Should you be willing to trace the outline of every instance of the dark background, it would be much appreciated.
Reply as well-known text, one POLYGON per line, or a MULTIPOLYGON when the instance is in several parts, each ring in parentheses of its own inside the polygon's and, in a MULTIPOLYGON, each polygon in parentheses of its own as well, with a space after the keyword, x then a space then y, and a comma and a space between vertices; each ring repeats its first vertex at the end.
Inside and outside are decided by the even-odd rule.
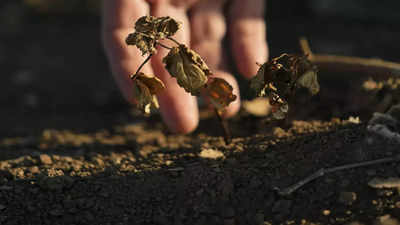
MULTIPOLYGON (((100 37, 99 0, 26 0, 22 1, 10 0, 2 0, 0 7, 0 66, 1 70, 0 81, 0 136, 35 135, 47 128, 68 129, 86 131, 109 127, 121 123, 133 122, 137 120, 131 111, 131 107, 125 103, 114 84, 101 46, 100 37)), ((284 52, 299 52, 298 41, 299 36, 306 36, 310 42, 313 52, 366 57, 375 57, 393 61, 400 61, 399 29, 400 21, 400 3, 396 1, 351 0, 345 1, 323 0, 275 0, 267 2, 268 39, 271 57, 277 56, 284 52)))

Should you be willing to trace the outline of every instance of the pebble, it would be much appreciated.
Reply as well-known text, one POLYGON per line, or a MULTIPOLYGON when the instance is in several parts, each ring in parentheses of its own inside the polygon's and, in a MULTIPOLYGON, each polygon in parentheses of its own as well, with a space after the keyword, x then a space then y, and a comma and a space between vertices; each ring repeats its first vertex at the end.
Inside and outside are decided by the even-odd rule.
POLYGON ((34 166, 29 168, 29 172, 33 174, 39 173, 40 171, 38 166, 34 166))
POLYGON ((7 206, 1 205, 0 206, 0 210, 4 210, 6 207, 7 206))
POLYGON ((50 156, 46 154, 42 154, 38 157, 40 158, 40 162, 43 164, 47 165, 52 164, 52 160, 50 156))
POLYGON ((388 214, 378 217, 377 218, 375 222, 372 224, 377 225, 400 225, 399 219, 398 221, 397 219, 392 217, 388 214))
POLYGON ((357 198, 357 194, 354 192, 342 192, 339 194, 339 198, 338 201, 343 204, 348 205, 354 204, 353 203, 357 198))
POLYGON ((323 210, 322 213, 324 216, 327 216, 331 214, 331 211, 326 209, 327 210, 323 210))

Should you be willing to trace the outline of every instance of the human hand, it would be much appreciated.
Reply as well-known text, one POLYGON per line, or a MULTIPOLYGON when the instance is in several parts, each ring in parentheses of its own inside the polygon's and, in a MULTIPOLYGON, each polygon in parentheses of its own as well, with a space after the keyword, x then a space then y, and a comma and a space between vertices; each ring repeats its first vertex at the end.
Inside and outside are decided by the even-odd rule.
MULTIPOLYGON (((238 68, 242 75, 249 78, 256 74, 258 67, 255 62, 265 62, 268 55, 267 45, 265 36, 264 7, 265 0, 251 0, 245 1, 235 0, 187 0, 103 0, 103 9, 102 34, 104 46, 110 63, 112 72, 119 88, 126 100, 135 104, 135 98, 133 94, 133 84, 130 77, 145 59, 136 47, 126 45, 125 40, 129 33, 133 32, 133 26, 136 20, 144 15, 163 16, 170 16, 183 23, 183 28, 173 37, 178 41, 187 45, 201 55, 216 77, 222 77, 233 86, 237 99, 228 106, 225 116, 232 116, 239 110, 240 104, 239 92, 237 83, 231 74, 224 72, 224 54, 221 41, 227 32, 230 37, 232 52, 238 68), (225 3, 229 4, 228 15, 224 15, 224 7, 225 3)), ((173 132, 186 133, 193 131, 197 126, 199 117, 196 99, 177 85, 176 79, 172 78, 164 68, 162 59, 167 53, 167 49, 159 48, 156 54, 152 57, 151 62, 146 64, 140 71, 149 74, 155 74, 164 82, 166 89, 158 96, 161 114, 166 124, 173 132)))

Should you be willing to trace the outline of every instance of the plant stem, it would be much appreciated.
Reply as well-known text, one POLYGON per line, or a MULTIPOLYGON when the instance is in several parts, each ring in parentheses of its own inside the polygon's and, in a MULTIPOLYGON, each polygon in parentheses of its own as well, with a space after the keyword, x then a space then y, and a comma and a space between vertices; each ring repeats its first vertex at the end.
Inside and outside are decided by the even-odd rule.
POLYGON ((344 56, 324 54, 314 54, 311 50, 307 39, 303 37, 299 40, 301 48, 304 54, 308 55, 308 59, 312 62, 318 65, 323 67, 323 66, 335 69, 346 70, 355 71, 353 70, 369 71, 374 70, 380 72, 392 73, 395 72, 400 74, 400 64, 398 63, 372 58, 370 59, 358 57, 344 56))
POLYGON ((167 48, 165 49, 171 50, 172 48, 165 45, 159 42, 157 42, 157 44, 164 48, 167 48))
POLYGON ((231 134, 228 123, 227 122, 222 116, 220 111, 216 108, 214 108, 215 112, 220 123, 223 129, 224 133, 224 140, 226 144, 230 144, 231 140, 231 134))
POLYGON ((131 75, 130 79, 131 78, 133 80, 135 80, 137 76, 137 75, 139 72, 148 61, 149 61, 153 54, 150 54, 143 62, 138 68, 134 75, 131 75))
POLYGON ((181 45, 178 41, 171 37, 168 37, 166 38, 172 41, 179 46, 180 45, 181 45))

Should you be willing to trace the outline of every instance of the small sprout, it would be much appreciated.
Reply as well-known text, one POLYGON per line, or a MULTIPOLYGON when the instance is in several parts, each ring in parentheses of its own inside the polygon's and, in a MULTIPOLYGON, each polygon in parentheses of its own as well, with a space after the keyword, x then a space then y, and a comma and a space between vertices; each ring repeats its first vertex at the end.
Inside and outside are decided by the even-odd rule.
POLYGON ((157 51, 155 47, 158 41, 173 36, 180 28, 181 24, 169 17, 162 17, 144 16, 139 18, 135 24, 135 32, 128 35, 125 42, 129 45, 134 45, 138 47, 143 55, 148 54, 153 54, 157 51))
POLYGON ((153 75, 148 75, 141 72, 138 72, 136 78, 134 81, 134 93, 138 100, 138 106, 145 114, 149 114, 150 112, 151 107, 158 108, 159 108, 159 105, 157 100, 156 95, 157 94, 163 90, 164 90, 165 86, 162 81, 153 75))
POLYGON ((204 87, 208 80, 207 76, 211 75, 211 72, 208 67, 202 59, 197 53, 190 49, 186 46, 181 44, 177 47, 173 47, 170 51, 166 57, 164 57, 163 62, 166 64, 165 67, 170 74, 177 79, 178 84, 188 92, 195 96, 199 94, 200 90, 204 87))
POLYGON ((297 89, 304 88, 308 90, 313 95, 319 92, 319 85, 317 77, 317 72, 316 68, 305 56, 301 56, 289 54, 282 54, 282 55, 267 62, 261 65, 255 77, 251 81, 250 87, 255 91, 257 96, 267 96, 269 99, 272 106, 272 116, 277 119, 283 119, 287 113, 289 108, 288 102, 297 89))
POLYGON ((207 85, 207 93, 209 97, 211 102, 215 107, 215 108, 219 110, 223 110, 226 107, 237 98, 237 96, 233 94, 233 89, 231 85, 226 81, 224 79, 218 78, 212 78, 210 82, 207 85))

